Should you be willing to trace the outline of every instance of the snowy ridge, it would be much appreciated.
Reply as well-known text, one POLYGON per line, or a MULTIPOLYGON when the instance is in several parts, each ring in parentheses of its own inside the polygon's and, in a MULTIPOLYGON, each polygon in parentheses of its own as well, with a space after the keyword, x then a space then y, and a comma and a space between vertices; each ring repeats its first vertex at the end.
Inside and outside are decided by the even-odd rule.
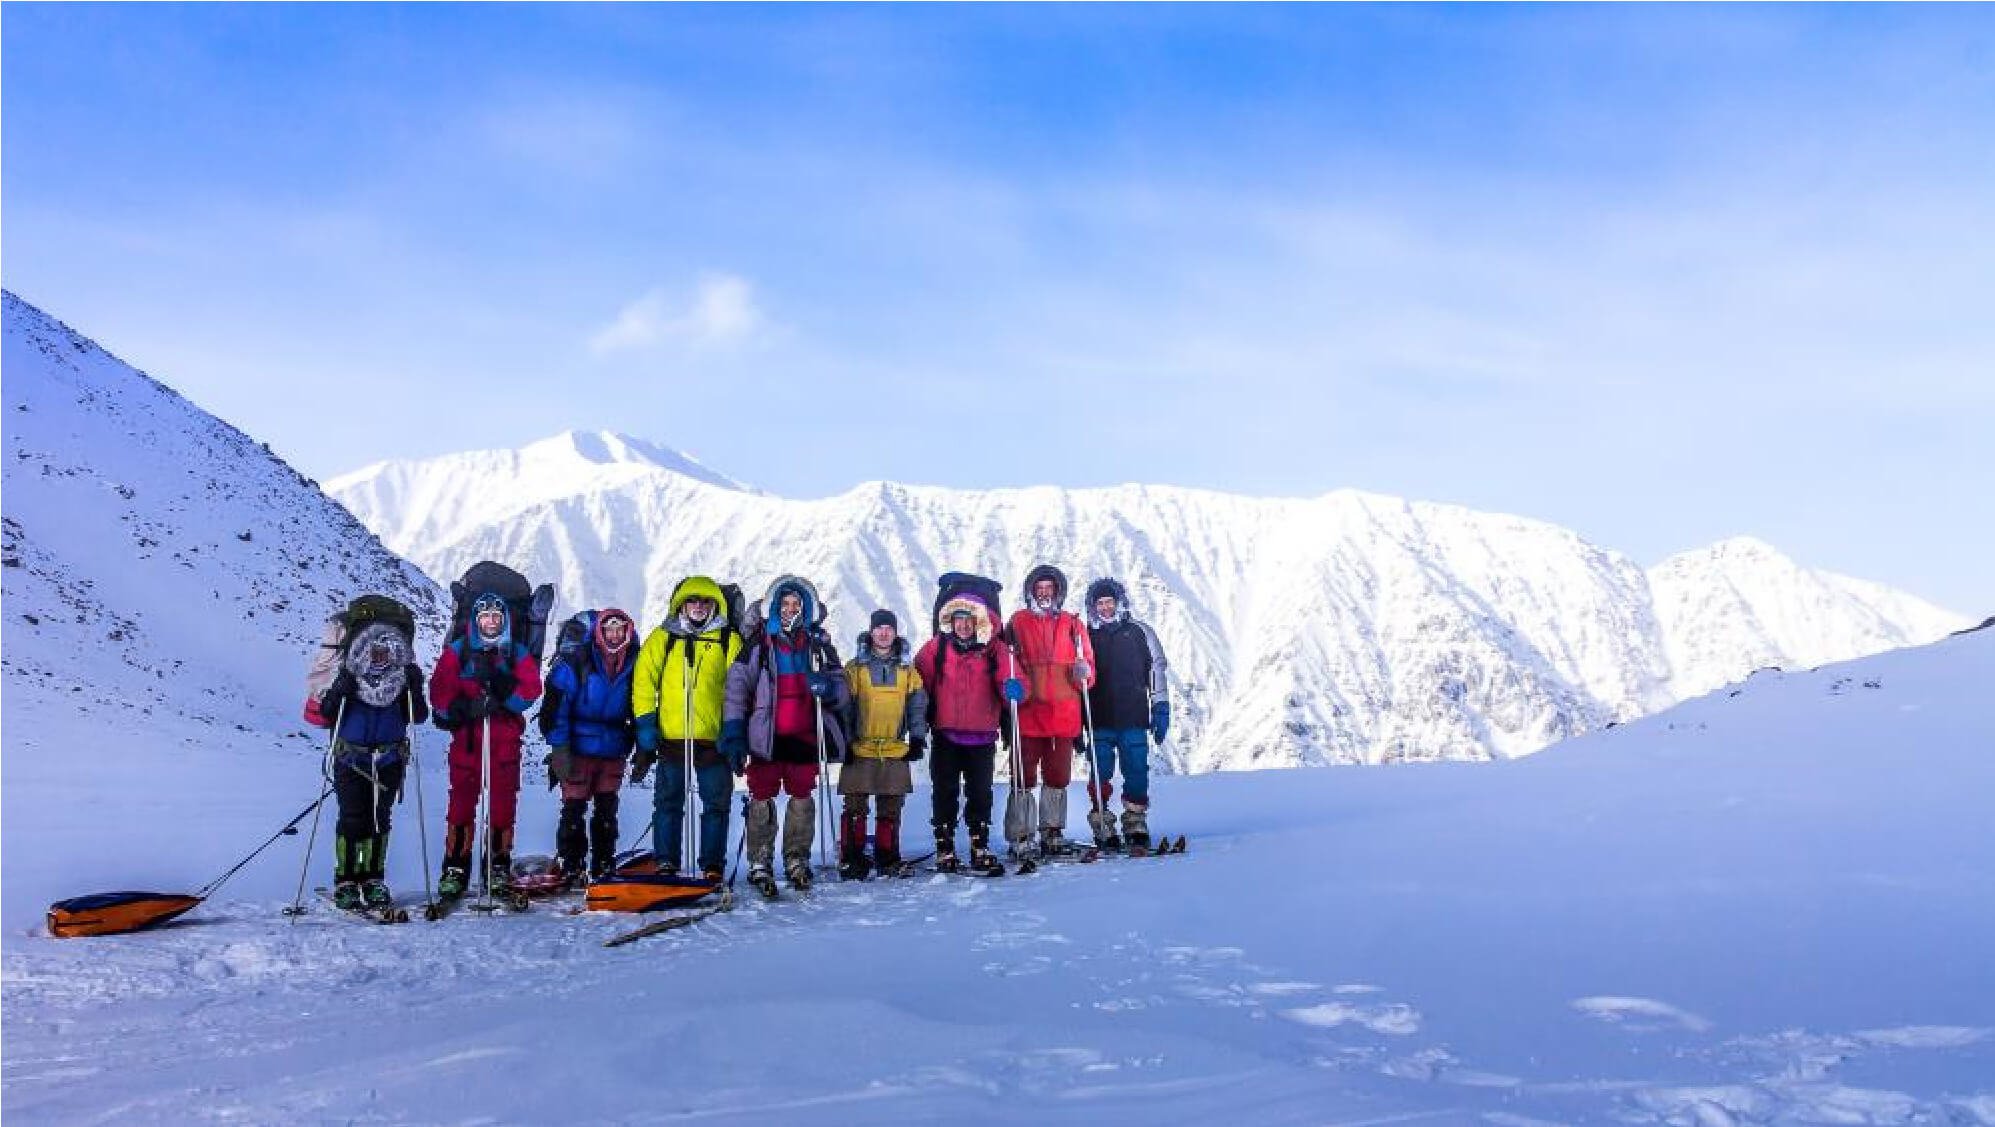
POLYGON ((1097 574, 1122 577, 1170 651, 1177 719, 1163 765, 1175 771, 1517 756, 1723 685, 1765 665, 1812 665, 1938 637, 1966 620, 1886 588, 1805 570, 1774 551, 1719 547, 1678 557, 1649 573, 1624 556, 1546 522, 1343 490, 1312 499, 1257 499, 1167 486, 969 491, 869 482, 831 499, 798 501, 745 492, 667 470, 549 474, 531 481, 511 467, 577 440, 568 434, 511 454, 483 454, 387 465, 327 486, 390 545, 444 581, 481 558, 501 559, 556 584, 566 607, 615 605, 656 623, 678 578, 695 571, 741 582, 752 592, 787 570, 812 576, 830 600, 834 638, 846 647, 873 606, 890 607, 919 635, 937 575, 952 568, 979 571, 1004 581, 1011 609, 1022 575, 1038 561, 1059 563, 1079 592, 1097 574))
POLYGON ((4 294, 5 439, 4 668, 8 693, 50 693, 76 707, 176 711, 213 723, 294 730, 306 663, 325 616, 364 590, 394 594, 440 629, 439 592, 422 573, 388 551, 346 511, 269 451, 12 294, 4 294))

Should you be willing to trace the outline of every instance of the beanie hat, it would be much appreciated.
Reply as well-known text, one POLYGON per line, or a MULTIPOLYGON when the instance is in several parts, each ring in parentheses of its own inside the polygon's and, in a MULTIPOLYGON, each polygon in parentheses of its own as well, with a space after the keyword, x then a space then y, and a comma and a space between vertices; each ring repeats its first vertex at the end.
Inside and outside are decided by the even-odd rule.
POLYGON ((898 621, 896 615, 889 609, 876 609, 871 616, 869 629, 884 625, 894 628, 898 633, 898 621))

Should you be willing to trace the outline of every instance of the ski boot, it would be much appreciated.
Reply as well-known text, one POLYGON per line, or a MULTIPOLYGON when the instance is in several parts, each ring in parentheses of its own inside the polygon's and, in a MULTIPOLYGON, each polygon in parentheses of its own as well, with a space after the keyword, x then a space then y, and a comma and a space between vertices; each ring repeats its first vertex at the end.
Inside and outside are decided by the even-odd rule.
POLYGON ((757 864, 750 868, 747 878, 749 884, 766 899, 775 900, 781 895, 771 869, 764 865, 757 864))
POLYGON ((360 890, 361 900, 367 908, 384 910, 393 907, 393 896, 385 882, 379 878, 373 878, 362 883, 360 890))
POLYGON ((812 886, 814 875, 807 860, 793 860, 786 863, 786 877, 792 888, 798 892, 808 892, 812 886))
POLYGON ((364 906, 364 898, 361 885, 355 880, 342 880, 336 884, 332 899, 334 906, 345 911, 358 911, 364 906))
POLYGON ((1070 851, 1070 846, 1060 828, 1046 827, 1040 830, 1038 845, 1039 855, 1043 858, 1056 858, 1070 851))
POLYGON ((437 887, 437 896, 448 899, 462 898, 467 892, 469 881, 468 865, 446 863, 442 870, 437 887))
POLYGON ((718 866, 707 866, 702 869, 702 879, 717 886, 723 882, 725 877, 723 869, 718 866))
POLYGON ((864 881, 871 875, 873 864, 866 852, 867 839, 866 818, 864 814, 844 816, 841 820, 841 829, 839 874, 842 881, 864 881))
POLYGON ((1123 840, 1118 832, 1115 816, 1104 809, 1092 811, 1087 816, 1096 847, 1105 852, 1123 850, 1123 840))
POLYGON ((1144 857, 1150 853, 1151 841, 1147 821, 1147 804, 1125 801, 1125 808, 1121 816, 1121 826, 1126 843, 1126 852, 1133 857, 1144 857))
POLYGON ((961 871, 961 862, 955 846, 955 830, 953 824, 947 827, 938 825, 934 827, 936 845, 933 862, 935 870, 940 873, 955 873, 961 871))
POLYGON ((968 862, 970 871, 980 876, 989 877, 1003 876, 1007 873, 1003 862, 986 846, 973 844, 968 862))
POLYGON ((989 849, 987 831, 983 833, 972 832, 971 837, 971 848, 969 860, 969 869, 977 875, 987 877, 1003 876, 1006 872, 1003 862, 989 849))

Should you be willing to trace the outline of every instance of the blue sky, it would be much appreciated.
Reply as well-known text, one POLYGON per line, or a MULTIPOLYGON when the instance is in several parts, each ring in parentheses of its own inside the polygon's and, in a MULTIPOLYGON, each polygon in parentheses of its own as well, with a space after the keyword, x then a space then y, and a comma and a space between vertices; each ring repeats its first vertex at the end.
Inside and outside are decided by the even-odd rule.
POLYGON ((1144 481, 1293 496, 1350 486, 1551 519, 1646 562, 1730 534, 1755 533, 1811 564, 1897 584, 1968 613, 1994 613, 1995 233, 1995 15, 1983 7, 1074 8, 13 5, 2 38, 4 283, 322 477, 377 459, 519 444, 570 427, 619 429, 691 451, 725 472, 789 496, 823 496, 875 477, 963 486, 1144 481))

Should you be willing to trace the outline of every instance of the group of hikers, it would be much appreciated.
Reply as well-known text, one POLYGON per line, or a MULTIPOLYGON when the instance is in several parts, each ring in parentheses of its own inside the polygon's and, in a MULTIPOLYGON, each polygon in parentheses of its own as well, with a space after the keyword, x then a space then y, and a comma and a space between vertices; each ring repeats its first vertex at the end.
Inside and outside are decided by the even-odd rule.
POLYGON ((659 871, 723 880, 735 779, 746 777, 744 844, 750 885, 775 896, 779 835, 782 873, 798 891, 811 886, 821 771, 839 765, 838 869, 844 880, 904 872, 899 829, 916 762, 928 761, 935 869, 962 872, 957 826, 967 827, 969 871, 988 876, 1006 872, 990 841, 998 749, 1009 752, 1012 787, 1003 838, 1020 863, 1067 852, 1067 797, 1077 750, 1089 757, 1088 822, 1094 849, 1149 851, 1149 744, 1166 739, 1171 721, 1164 652, 1153 629, 1132 616, 1126 588, 1112 577, 1090 583, 1079 614, 1065 609, 1069 582, 1057 566, 1034 566, 1024 581, 1024 606, 1003 621, 995 581, 953 572, 940 578, 932 635, 913 652, 894 611, 874 609, 850 662, 842 662, 824 627, 828 611, 810 581, 781 576, 758 602, 739 608, 739 590, 698 574, 677 583, 662 620, 639 644, 639 625, 620 608, 585 611, 568 620, 545 670, 541 654, 552 588, 531 592, 512 570, 485 562, 456 584, 452 633, 427 679, 413 657, 414 615, 390 598, 366 595, 333 620, 307 689, 306 720, 334 732, 327 766, 337 801, 334 902, 344 908, 387 908, 394 901, 383 877, 391 813, 410 761, 410 728, 428 719, 450 734, 449 789, 439 895, 461 898, 471 886, 481 821, 487 891, 509 889, 527 715, 537 704, 550 786, 560 789, 556 874, 569 887, 613 873, 618 857, 620 792, 626 778, 641 783, 653 770, 652 851, 659 871), (698 793, 697 832, 685 832, 687 796, 698 793), (1110 811, 1116 773, 1124 780, 1119 819, 1110 811))

